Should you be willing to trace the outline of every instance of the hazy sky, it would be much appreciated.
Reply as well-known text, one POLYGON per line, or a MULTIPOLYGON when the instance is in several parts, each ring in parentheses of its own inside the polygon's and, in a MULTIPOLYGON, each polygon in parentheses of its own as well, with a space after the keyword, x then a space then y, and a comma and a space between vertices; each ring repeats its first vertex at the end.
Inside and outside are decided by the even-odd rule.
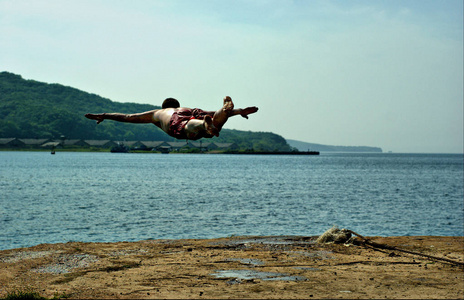
POLYGON ((258 105, 260 111, 247 120, 235 116, 225 126, 230 129, 273 132, 289 139, 332 145, 379 146, 385 151, 404 152, 463 152, 463 0, 407 1, 238 0, 132 1, 66 0, 46 1, 0 0, 0 70, 19 74, 24 78, 70 86, 120 102, 134 102, 160 105, 164 98, 175 97, 185 106, 214 110, 220 107, 224 96, 230 95, 238 107, 258 105))

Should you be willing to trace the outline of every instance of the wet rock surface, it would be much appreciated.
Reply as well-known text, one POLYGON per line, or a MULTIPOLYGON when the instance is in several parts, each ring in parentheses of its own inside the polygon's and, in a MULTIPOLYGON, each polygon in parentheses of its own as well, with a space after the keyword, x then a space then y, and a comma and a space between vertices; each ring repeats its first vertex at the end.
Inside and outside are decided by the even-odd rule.
POLYGON ((98 257, 94 255, 82 254, 63 254, 65 255, 60 255, 54 259, 54 262, 50 264, 36 268, 31 270, 33 272, 42 273, 63 274, 72 272, 74 269, 90 267, 92 263, 98 261, 98 257))
MULTIPOLYGON (((17 249, 0 251, 0 297, 4 297, 10 290, 33 289, 42 296, 51 298, 56 295, 64 295, 74 298, 216 298, 305 298, 437 298, 464 298, 464 273, 462 267, 404 253, 350 244, 317 244, 314 237, 232 237, 212 240, 154 240, 135 242, 105 243, 87 243, 45 244, 25 249, 17 249)), ((374 241, 410 250, 464 262, 464 237, 375 237, 374 241)))

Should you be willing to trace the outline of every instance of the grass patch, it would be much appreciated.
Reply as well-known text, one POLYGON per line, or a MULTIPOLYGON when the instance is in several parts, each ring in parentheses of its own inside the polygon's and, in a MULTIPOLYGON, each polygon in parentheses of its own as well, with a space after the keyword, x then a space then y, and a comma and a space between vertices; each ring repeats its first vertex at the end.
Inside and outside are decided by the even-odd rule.
MULTIPOLYGON (((6 297, 4 298, 0 298, 0 299, 11 300, 47 300, 48 298, 42 296, 37 292, 31 289, 27 289, 25 290, 16 290, 8 292, 6 297)), ((50 299, 65 299, 71 297, 65 293, 62 294, 55 294, 53 298, 50 299)))
POLYGON ((29 289, 25 290, 17 290, 8 292, 6 297, 2 299, 9 300, 42 300, 47 298, 40 296, 40 294, 39 293, 29 289))

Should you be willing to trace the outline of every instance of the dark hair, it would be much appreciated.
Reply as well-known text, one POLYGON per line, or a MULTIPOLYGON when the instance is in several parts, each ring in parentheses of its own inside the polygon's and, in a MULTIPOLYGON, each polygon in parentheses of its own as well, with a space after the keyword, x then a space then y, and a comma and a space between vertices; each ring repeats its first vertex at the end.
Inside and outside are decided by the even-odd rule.
POLYGON ((173 98, 168 98, 164 100, 162 106, 163 109, 168 108, 176 108, 180 107, 180 105, 179 101, 173 98))

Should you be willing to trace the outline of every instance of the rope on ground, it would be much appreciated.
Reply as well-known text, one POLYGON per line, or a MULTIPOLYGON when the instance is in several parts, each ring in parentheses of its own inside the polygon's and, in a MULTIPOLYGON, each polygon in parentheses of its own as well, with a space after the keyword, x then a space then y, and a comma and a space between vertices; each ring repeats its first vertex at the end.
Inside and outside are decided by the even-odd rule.
POLYGON ((319 237, 315 242, 322 243, 332 242, 337 243, 344 243, 350 240, 352 234, 358 237, 362 240, 362 244, 368 245, 375 248, 391 250, 397 251, 420 256, 428 258, 432 260, 443 261, 457 266, 464 267, 464 263, 452 260, 445 258, 433 256, 413 251, 401 249, 396 247, 387 245, 374 242, 359 234, 351 230, 347 229, 339 229, 334 226, 319 237))
POLYGON ((378 243, 371 241, 363 236, 351 230, 346 230, 349 232, 357 236, 362 239, 364 243, 373 247, 383 249, 398 251, 411 254, 425 257, 434 260, 443 261, 456 265, 463 267, 464 267, 464 263, 452 260, 445 258, 433 256, 413 251, 401 249, 396 247, 378 243))

